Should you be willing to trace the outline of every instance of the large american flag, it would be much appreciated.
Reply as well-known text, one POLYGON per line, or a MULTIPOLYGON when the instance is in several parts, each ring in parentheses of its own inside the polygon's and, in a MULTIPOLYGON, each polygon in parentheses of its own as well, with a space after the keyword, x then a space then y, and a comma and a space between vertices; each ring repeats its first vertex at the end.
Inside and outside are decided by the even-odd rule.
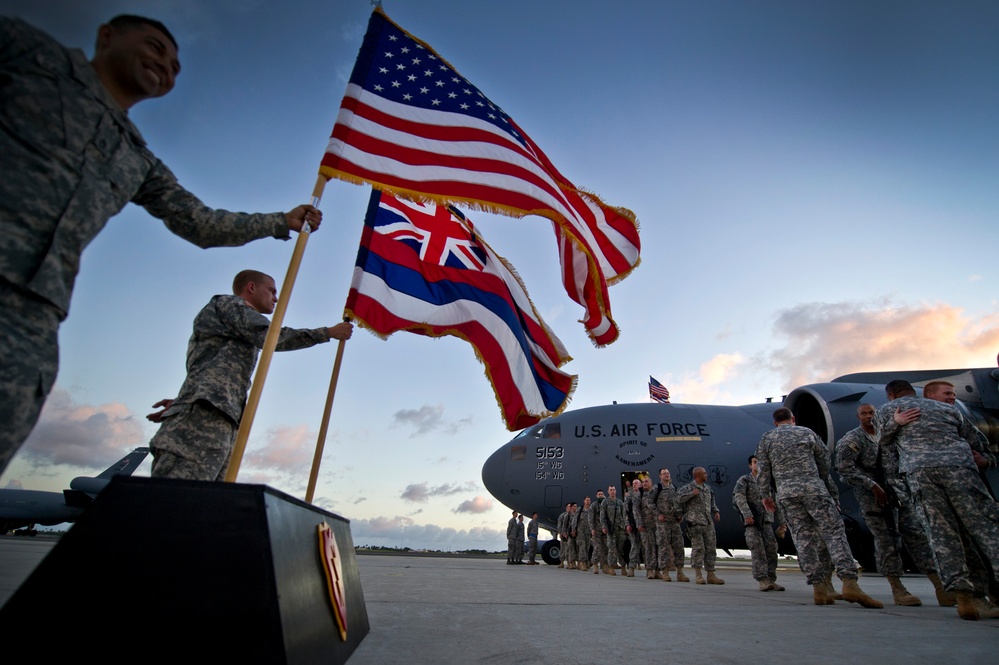
POLYGON ((448 335, 467 340, 484 365, 509 431, 525 428, 544 418, 558 414, 565 408, 575 387, 576 377, 558 368, 570 359, 562 344, 537 313, 522 283, 506 262, 489 247, 464 215, 446 207, 394 198, 391 194, 373 190, 345 312, 362 326, 384 338, 400 330, 436 337, 448 335))
POLYGON ((639 263, 640 244, 636 216, 626 209, 608 206, 593 194, 579 190, 555 168, 541 150, 510 117, 428 46, 393 23, 379 7, 373 12, 320 169, 322 175, 365 184, 409 198, 455 204, 515 216, 537 214, 552 220, 558 245, 564 286, 572 299, 585 307, 584 327, 597 346, 616 340, 619 331, 612 317, 606 286, 626 277, 639 263))

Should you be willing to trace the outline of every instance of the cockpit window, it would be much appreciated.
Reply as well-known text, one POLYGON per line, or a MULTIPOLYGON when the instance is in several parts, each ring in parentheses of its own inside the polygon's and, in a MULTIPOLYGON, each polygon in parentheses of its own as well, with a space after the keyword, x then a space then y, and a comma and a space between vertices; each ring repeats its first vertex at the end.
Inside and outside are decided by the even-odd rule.
POLYGON ((542 438, 548 439, 557 438, 561 438, 561 434, 560 423, 550 423, 544 426, 544 430, 542 438))
POLYGON ((545 427, 544 425, 538 425, 533 427, 525 429, 518 434, 515 439, 526 437, 535 438, 540 438, 545 427))

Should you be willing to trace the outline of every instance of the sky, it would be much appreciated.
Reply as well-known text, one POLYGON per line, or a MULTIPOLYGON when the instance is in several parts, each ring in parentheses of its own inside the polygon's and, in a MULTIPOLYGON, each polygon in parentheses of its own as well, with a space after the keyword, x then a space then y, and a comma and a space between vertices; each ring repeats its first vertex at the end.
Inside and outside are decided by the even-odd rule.
MULTIPOLYGON (((537 308, 575 359, 563 368, 579 377, 570 408, 647 400, 650 374, 668 387, 674 402, 739 405, 780 398, 795 387, 856 371, 994 367, 999 346, 997 243, 999 228, 999 5, 993 2, 735 0, 600 2, 589 0, 385 0, 387 15, 435 50, 512 117, 573 183, 637 214, 641 231, 642 265, 609 293, 621 336, 614 344, 597 350, 578 321, 583 313, 561 287, 555 243, 547 220, 469 213, 486 241, 517 268, 537 308)), ((162 20, 179 40, 182 71, 170 95, 138 104, 129 114, 151 147, 185 186, 214 208, 283 212, 308 200, 371 9, 369 0, 213 1, 0 1, 0 13, 20 17, 91 56, 97 25, 118 13, 139 13, 162 20)), ((467 342, 398 333, 385 341, 359 329, 346 346, 313 503, 349 519, 354 543, 436 549, 504 549, 507 512, 482 486, 481 468, 487 457, 516 433, 507 432, 485 373, 467 342)), ((254 267, 284 282, 295 243, 264 239, 240 248, 199 249, 178 238, 138 206, 128 205, 84 252, 69 316, 60 330, 61 369, 40 423, 0 480, 0 486, 60 491, 74 476, 98 472, 153 435, 156 426, 144 420, 154 402, 175 395, 184 378, 185 353, 194 315, 242 269, 254 267)), ((304 499, 336 350, 332 343, 273 357, 237 481, 260 483, 304 499)), ((294 327, 330 326, 341 319, 370 189, 331 180, 322 196, 323 224, 308 242, 283 322, 294 327)))

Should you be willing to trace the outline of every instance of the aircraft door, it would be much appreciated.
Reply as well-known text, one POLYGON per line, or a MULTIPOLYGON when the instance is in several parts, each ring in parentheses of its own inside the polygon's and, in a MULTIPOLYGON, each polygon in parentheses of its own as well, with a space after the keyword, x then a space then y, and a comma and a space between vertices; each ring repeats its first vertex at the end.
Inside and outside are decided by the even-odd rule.
POLYGON ((545 487, 544 498, 544 504, 546 508, 559 509, 563 508, 564 504, 562 499, 563 493, 563 488, 558 485, 549 485, 545 487))

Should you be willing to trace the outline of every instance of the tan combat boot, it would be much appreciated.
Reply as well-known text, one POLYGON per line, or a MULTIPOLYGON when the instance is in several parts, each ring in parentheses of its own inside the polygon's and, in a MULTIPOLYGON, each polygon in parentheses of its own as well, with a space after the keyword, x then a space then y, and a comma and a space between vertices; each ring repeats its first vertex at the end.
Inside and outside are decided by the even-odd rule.
POLYGON ((681 582, 688 582, 690 581, 689 577, 684 574, 683 570, 683 566, 678 566, 676 569, 676 581, 681 582))
POLYGON ((829 573, 825 578, 823 583, 825 587, 827 596, 833 600, 844 600, 844 595, 836 591, 832 583, 832 573, 829 573))
POLYGON ((971 592, 959 591, 955 593, 957 601, 957 610, 960 618, 967 620, 979 620, 979 615, 978 610, 975 604, 973 596, 971 592))
POLYGON ((653 569, 646 567, 646 578, 650 580, 654 580, 655 578, 655 572, 653 569))
POLYGON ((928 579, 930 580, 934 587, 938 605, 942 607, 954 607, 957 603, 956 596, 952 593, 945 590, 941 580, 936 572, 932 572, 927 574, 928 579))
POLYGON ((901 606, 921 606, 922 604, 920 599, 909 592, 905 587, 897 576, 886 576, 889 582, 895 604, 901 606))
POLYGON ((718 577, 715 573, 716 572, 712 570, 707 572, 707 576, 706 580, 707 584, 721 585, 725 584, 724 580, 718 577))
POLYGON ((593 564, 593 570, 594 574, 599 574, 600 572, 601 566, 598 562, 593 564))
POLYGON ((613 576, 616 576, 616 571, 615 567, 608 565, 606 569, 605 570, 605 574, 613 576))
POLYGON ((835 600, 828 596, 825 584, 821 583, 813 583, 813 600, 815 605, 828 605, 835 604, 835 600))
POLYGON ((775 590, 775 585, 768 579, 764 579, 759 581, 759 590, 762 592, 766 592, 775 590))
POLYGON ((980 618, 999 618, 999 607, 993 604, 987 599, 983 597, 974 597, 973 601, 980 618))
POLYGON ((666 582, 671 582, 672 580, 668 569, 663 569, 659 571, 660 573, 660 579, 666 582))
POLYGON ((848 578, 843 580, 843 590, 842 595, 844 600, 853 603, 857 603, 864 607, 871 608, 883 608, 883 603, 872 598, 865 593, 860 587, 856 579, 848 578))
POLYGON ((635 567, 629 566, 628 566, 625 573, 627 577, 634 577, 635 569, 635 567))
POLYGON ((707 584, 702 574, 702 568, 695 568, 695 583, 700 585, 707 584))
POLYGON ((773 587, 773 590, 776 591, 780 592, 785 591, 785 587, 784 587, 776 582, 775 580, 771 579, 770 582, 773 587))

